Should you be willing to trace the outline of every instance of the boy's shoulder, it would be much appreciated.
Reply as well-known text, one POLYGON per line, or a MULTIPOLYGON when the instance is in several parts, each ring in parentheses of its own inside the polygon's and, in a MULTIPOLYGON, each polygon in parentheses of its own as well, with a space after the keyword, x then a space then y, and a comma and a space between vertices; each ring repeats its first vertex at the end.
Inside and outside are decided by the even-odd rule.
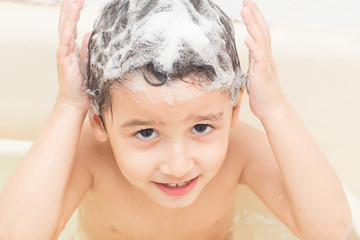
POLYGON ((230 133, 228 150, 227 155, 227 160, 236 163, 237 169, 241 170, 239 172, 240 177, 241 179, 246 168, 250 165, 256 165, 260 169, 263 161, 273 161, 274 157, 272 153, 270 145, 267 137, 265 132, 249 124, 239 120, 236 125, 231 128, 230 133))
POLYGON ((261 130, 249 124, 239 120, 236 125, 232 127, 230 131, 229 144, 229 154, 235 154, 239 153, 242 157, 246 158, 246 156, 250 154, 251 156, 254 152, 258 152, 262 146, 269 146, 269 143, 266 134, 261 130))

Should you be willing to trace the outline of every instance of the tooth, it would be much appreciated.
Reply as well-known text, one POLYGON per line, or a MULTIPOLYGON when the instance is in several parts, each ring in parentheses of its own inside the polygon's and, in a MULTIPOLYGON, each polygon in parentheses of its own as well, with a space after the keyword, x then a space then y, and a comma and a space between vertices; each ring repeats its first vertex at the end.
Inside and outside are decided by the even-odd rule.
POLYGON ((177 184, 164 184, 170 187, 177 187, 177 184))
POLYGON ((190 183, 190 180, 185 182, 181 183, 176 184, 178 183, 169 183, 163 185, 174 188, 177 187, 183 187, 190 183))

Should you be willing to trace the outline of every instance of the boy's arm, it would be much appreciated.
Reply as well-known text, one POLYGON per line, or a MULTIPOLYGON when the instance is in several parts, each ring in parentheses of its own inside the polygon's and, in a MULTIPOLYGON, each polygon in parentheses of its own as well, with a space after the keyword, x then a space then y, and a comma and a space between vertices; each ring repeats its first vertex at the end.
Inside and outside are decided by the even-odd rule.
MULTIPOLYGON (((245 0, 242 15, 250 36, 245 40, 249 50, 249 100, 252 111, 261 121, 265 129, 271 149, 265 147, 265 152, 250 160, 245 167, 243 173, 243 181, 250 186, 269 207, 283 220, 296 235, 302 239, 345 239, 351 226, 351 214, 341 183, 325 157, 313 139, 288 103, 282 92, 272 57, 269 31, 266 22, 255 4, 249 0, 245 0)), ((267 146, 266 142, 258 135, 255 140, 259 141, 259 146, 267 146)))
MULTIPOLYGON (((55 239, 64 225, 62 219, 68 218, 90 185, 92 177, 84 169, 74 182, 69 182, 74 163, 74 156, 78 143, 82 127, 89 105, 88 96, 80 90, 83 79, 81 75, 77 52, 75 47, 76 25, 83 2, 83 0, 72 1, 64 0, 60 16, 60 43, 57 55, 59 82, 59 93, 55 105, 42 130, 35 142, 5 186, 0 196, 0 239, 31 239, 42 240, 55 239), (72 203, 67 200, 70 194, 72 203), (68 188, 71 185, 71 193, 68 188)), ((82 47, 81 58, 86 59, 88 36, 86 36, 82 47)))

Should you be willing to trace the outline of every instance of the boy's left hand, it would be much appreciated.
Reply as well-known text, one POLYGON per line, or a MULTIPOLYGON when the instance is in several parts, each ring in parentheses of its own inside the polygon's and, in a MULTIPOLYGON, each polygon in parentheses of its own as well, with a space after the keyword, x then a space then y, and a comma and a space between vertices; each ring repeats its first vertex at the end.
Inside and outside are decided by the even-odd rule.
POLYGON ((263 120, 269 117, 278 110, 287 105, 286 100, 281 88, 275 64, 273 58, 271 48, 271 40, 269 32, 269 28, 263 16, 256 5, 252 0, 244 0, 241 14, 247 29, 250 35, 246 38, 245 43, 249 50, 249 64, 248 75, 249 79, 248 88, 250 106, 253 113, 261 120, 263 120))

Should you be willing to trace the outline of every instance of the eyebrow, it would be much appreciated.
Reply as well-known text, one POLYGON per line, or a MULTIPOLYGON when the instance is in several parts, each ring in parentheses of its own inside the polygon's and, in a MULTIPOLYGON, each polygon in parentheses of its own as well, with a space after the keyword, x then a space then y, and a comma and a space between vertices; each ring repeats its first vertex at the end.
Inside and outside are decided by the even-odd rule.
POLYGON ((213 113, 202 115, 192 115, 187 118, 186 121, 192 120, 201 121, 217 121, 223 119, 224 115, 223 111, 218 113, 213 113))
MULTIPOLYGON (((132 128, 141 126, 158 125, 165 125, 165 123, 161 121, 149 120, 151 121, 145 121, 137 119, 133 119, 126 122, 121 125, 122 128, 132 128)), ((185 121, 195 120, 196 121, 217 121, 222 119, 224 115, 223 111, 218 113, 214 113, 202 115, 192 115, 188 117, 185 121)))
POLYGON ((158 125, 164 125, 164 123, 160 121, 157 122, 157 121, 152 120, 148 121, 144 121, 137 119, 133 119, 129 121, 128 121, 121 125, 122 128, 132 128, 140 126, 158 125))

